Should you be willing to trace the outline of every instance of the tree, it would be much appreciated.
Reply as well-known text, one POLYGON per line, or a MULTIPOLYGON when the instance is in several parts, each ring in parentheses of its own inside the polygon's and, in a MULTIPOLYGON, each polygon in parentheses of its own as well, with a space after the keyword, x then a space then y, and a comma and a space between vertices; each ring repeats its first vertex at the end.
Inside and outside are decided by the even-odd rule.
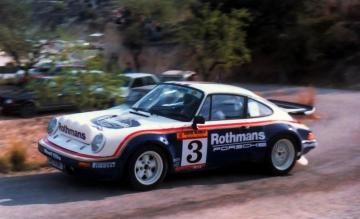
POLYGON ((0 28, 0 49, 4 51, 9 55, 13 57, 17 64, 20 64, 21 57, 26 56, 31 51, 31 47, 30 43, 26 39, 26 31, 28 27, 28 6, 24 0, 15 1, 11 0, 0 0, 0 13, 1 17, 0 28))
MULTIPOLYGON (((62 97, 61 102, 70 103, 79 109, 84 110, 95 108, 106 108, 115 104, 122 102, 121 91, 120 89, 123 82, 123 75, 119 74, 113 74, 105 72, 105 63, 103 55, 98 55, 86 60, 85 70, 78 70, 72 71, 71 69, 64 70, 51 79, 47 80, 32 80, 28 87, 28 89, 33 91, 36 97, 36 101, 39 103, 49 101, 55 101, 62 97)), ((67 52, 74 52, 74 48, 72 50, 67 52)))
POLYGON ((249 62, 251 59, 250 51, 246 45, 246 28, 250 19, 250 15, 247 10, 242 9, 238 10, 231 10, 231 12, 227 13, 222 12, 219 8, 212 9, 208 4, 201 4, 193 9, 193 16, 188 21, 184 23, 183 29, 180 33, 180 38, 183 44, 190 49, 196 61, 196 67, 205 80, 209 79, 216 68, 220 66, 227 68, 240 64, 249 62))
POLYGON ((141 64, 139 58, 145 45, 150 41, 155 40, 160 40, 160 37, 152 35, 153 31, 157 32, 174 25, 180 21, 182 16, 177 16, 185 10, 190 0, 176 1, 178 0, 121 0, 119 3, 127 17, 127 22, 123 23, 120 29, 122 36, 122 44, 130 51, 136 70, 140 70, 141 64))

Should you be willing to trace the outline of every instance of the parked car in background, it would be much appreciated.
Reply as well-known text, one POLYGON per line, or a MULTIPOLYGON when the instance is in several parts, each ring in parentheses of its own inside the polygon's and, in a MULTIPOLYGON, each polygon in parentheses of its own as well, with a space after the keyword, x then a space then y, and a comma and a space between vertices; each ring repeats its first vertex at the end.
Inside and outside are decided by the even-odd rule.
POLYGON ((130 91, 129 95, 125 98, 125 101, 121 104, 112 108, 112 109, 116 109, 125 110, 130 109, 133 104, 134 104, 140 99, 144 96, 155 87, 157 86, 155 85, 148 85, 146 86, 134 88, 130 91))
MULTIPOLYGON (((18 89, 1 94, 0 95, 0 105, 2 108, 2 113, 5 115, 19 115, 23 117, 28 117, 33 116, 40 112, 59 110, 75 108, 75 106, 65 100, 63 94, 59 93, 57 98, 50 98, 41 100, 36 96, 34 92, 28 89, 24 88, 22 89, 18 89)), ((57 83, 53 79, 53 77, 44 77, 40 78, 34 79, 36 84, 40 86, 51 83, 57 83)))
POLYGON ((174 70, 170 70, 162 73, 161 72, 160 78, 162 82, 173 81, 195 81, 197 80, 197 76, 196 72, 190 71, 174 70))
POLYGON ((54 65, 54 64, 47 63, 37 67, 33 68, 29 70, 29 74, 30 78, 39 78, 44 77, 55 76, 63 72, 76 73, 85 69, 85 66, 82 64, 72 63, 66 64, 68 63, 62 63, 54 65))
POLYGON ((159 83, 161 81, 155 75, 147 73, 126 73, 128 74, 124 74, 125 80, 121 88, 121 94, 123 97, 127 97, 130 93, 130 91, 134 88, 146 86, 151 85, 155 85, 159 83))
POLYGON ((25 76, 25 71, 18 67, 14 66, 2 66, 4 67, 0 67, 0 84, 17 84, 21 82, 25 76))

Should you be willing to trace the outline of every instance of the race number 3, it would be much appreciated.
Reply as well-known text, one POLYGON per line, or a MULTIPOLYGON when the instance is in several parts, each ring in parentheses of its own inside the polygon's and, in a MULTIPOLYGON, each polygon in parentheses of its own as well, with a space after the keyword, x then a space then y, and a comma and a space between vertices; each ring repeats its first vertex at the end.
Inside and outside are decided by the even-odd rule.
POLYGON ((199 139, 189 139, 183 140, 182 145, 182 153, 181 166, 193 165, 200 164, 204 164, 206 163, 207 153, 207 138, 203 138, 199 139))

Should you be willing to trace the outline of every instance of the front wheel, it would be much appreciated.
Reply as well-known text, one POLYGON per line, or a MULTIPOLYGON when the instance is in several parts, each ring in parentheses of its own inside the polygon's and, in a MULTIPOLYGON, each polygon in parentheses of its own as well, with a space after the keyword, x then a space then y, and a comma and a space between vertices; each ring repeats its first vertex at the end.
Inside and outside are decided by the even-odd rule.
POLYGON ((168 167, 167 161, 165 156, 163 152, 159 148, 155 147, 148 147, 143 149, 138 150, 130 159, 128 167, 128 175, 131 186, 135 189, 140 190, 147 190, 151 189, 155 187, 162 182, 166 175, 168 167))
POLYGON ((267 157, 267 161, 269 169, 272 174, 279 175, 284 175, 290 172, 294 166, 296 161, 296 150, 294 142, 289 138, 279 138, 272 144, 269 151, 268 152, 267 157))

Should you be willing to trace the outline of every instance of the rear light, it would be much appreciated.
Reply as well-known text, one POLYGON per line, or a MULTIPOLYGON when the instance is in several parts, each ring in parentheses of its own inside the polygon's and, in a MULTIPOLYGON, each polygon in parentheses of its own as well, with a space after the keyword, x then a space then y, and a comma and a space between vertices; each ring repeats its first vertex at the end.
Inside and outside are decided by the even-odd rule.
POLYGON ((311 132, 309 132, 307 136, 307 140, 314 140, 315 138, 314 134, 311 132))

